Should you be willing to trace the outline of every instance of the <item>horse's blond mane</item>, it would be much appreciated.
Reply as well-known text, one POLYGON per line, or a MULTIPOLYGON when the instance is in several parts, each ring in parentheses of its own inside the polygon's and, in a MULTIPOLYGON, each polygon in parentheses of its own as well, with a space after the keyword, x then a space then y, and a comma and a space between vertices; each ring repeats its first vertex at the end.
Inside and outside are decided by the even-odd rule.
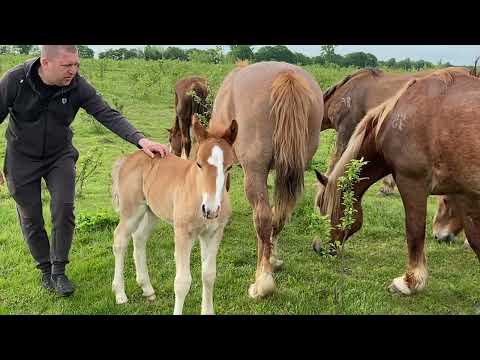
POLYGON ((382 71, 378 69, 367 68, 365 69, 361 69, 356 72, 345 77, 344 79, 330 87, 331 88, 327 89, 323 96, 325 103, 335 92, 335 91, 344 85, 349 81, 355 78, 357 78, 365 76, 370 76, 377 77, 382 75, 383 73, 382 71))

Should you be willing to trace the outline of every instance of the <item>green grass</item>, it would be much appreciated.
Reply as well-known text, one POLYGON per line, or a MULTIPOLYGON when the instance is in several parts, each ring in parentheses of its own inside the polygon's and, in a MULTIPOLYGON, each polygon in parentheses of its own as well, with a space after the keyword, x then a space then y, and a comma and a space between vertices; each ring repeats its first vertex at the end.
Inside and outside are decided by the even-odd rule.
MULTIPOLYGON (((231 194, 233 215, 219 250, 214 298, 216 314, 474 314, 478 300, 479 268, 477 259, 471 250, 464 250, 461 240, 449 245, 437 244, 431 237, 431 223, 435 209, 435 199, 429 199, 426 250, 430 277, 423 293, 410 297, 389 294, 385 289, 393 278, 401 275, 405 269, 406 251, 403 207, 398 194, 387 199, 375 196, 381 184, 375 184, 364 197, 364 227, 345 245, 343 308, 335 304, 333 293, 334 286, 342 279, 338 259, 317 256, 311 249, 311 243, 316 234, 309 225, 315 191, 315 175, 311 170, 306 173, 305 192, 292 218, 280 237, 280 254, 285 263, 284 269, 275 275, 278 290, 273 296, 262 300, 251 300, 246 293, 254 278, 256 259, 256 240, 252 219, 252 212, 243 192, 243 172, 236 166, 233 170, 231 194)), ((130 302, 118 307, 111 291, 113 272, 112 234, 117 218, 111 206, 110 189, 110 172, 114 159, 136 148, 108 132, 98 131, 81 111, 74 123, 74 143, 80 152, 80 160, 94 147, 104 148, 102 164, 93 179, 87 180, 83 197, 77 200, 76 209, 78 227, 72 246, 68 274, 78 288, 72 298, 61 298, 43 291, 39 285, 39 276, 20 231, 13 200, 0 188, 0 314, 172 314, 174 304, 173 284, 175 275, 173 232, 169 225, 162 223, 157 226, 148 244, 148 261, 151 280, 157 296, 156 301, 150 304, 143 299, 141 289, 136 285, 131 242, 127 253, 125 269, 126 289, 130 302)), ((82 71, 110 103, 115 96, 124 107, 123 111, 133 124, 157 141, 166 142, 166 129, 174 119, 173 83, 180 77, 191 74, 207 75, 214 91, 233 65, 210 65, 173 62, 155 63, 135 60, 122 62, 106 61, 102 78, 99 60, 82 61, 82 71)), ((199 243, 192 252, 192 286, 184 307, 184 314, 200 314, 201 284, 199 243)), ((354 70, 308 66, 309 70, 324 89, 354 70)), ((311 164, 324 171, 333 146, 335 133, 330 130, 321 134, 321 144, 311 164)), ((22 61, 24 57, 0 56, 0 73, 22 61)), ((51 229, 49 207, 43 206, 48 233, 51 229)), ((0 159, 4 157, 5 141, 3 136, 0 140, 0 159)), ((0 127, 2 134, 7 127, 4 122, 0 127)))

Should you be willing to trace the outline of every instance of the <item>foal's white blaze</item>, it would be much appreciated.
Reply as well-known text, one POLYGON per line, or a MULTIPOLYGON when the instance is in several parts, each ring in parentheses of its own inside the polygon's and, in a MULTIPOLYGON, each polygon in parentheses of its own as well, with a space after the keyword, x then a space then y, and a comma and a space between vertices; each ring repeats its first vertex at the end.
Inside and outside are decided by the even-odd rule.
POLYGON ((225 178, 224 173, 223 162, 224 158, 222 149, 216 145, 212 149, 211 156, 207 159, 208 163, 216 167, 217 169, 216 186, 214 199, 206 193, 203 193, 203 200, 202 205, 204 205, 207 211, 214 212, 218 210, 220 206, 222 197, 223 189, 225 178))

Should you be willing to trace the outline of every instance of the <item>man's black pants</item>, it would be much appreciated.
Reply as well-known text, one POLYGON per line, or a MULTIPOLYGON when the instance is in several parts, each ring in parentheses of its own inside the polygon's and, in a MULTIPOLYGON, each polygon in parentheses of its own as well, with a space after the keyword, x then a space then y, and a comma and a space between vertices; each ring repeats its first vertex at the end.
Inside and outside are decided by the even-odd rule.
POLYGON ((74 208, 75 188, 75 179, 76 173, 75 164, 78 158, 78 152, 72 145, 68 145, 65 149, 54 156, 44 159, 34 159, 26 156, 17 151, 11 146, 7 146, 5 158, 4 171, 10 193, 16 202, 18 216, 22 232, 32 255, 37 263, 37 268, 41 269, 43 273, 62 274, 65 270, 65 265, 69 262, 68 256, 72 241, 75 224, 74 208), (45 179, 51 198, 50 206, 52 222, 51 246, 45 229, 42 210, 41 191, 41 178, 45 179))

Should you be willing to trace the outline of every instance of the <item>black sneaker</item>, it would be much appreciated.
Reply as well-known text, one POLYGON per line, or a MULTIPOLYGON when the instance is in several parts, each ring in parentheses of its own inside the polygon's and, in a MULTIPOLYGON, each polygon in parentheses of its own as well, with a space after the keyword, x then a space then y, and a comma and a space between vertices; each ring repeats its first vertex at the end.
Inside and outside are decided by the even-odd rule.
POLYGON ((52 275, 52 281, 54 285, 54 288, 57 293, 62 296, 69 296, 74 293, 75 289, 73 285, 66 275, 62 274, 58 274, 60 275, 52 275))
POLYGON ((49 273, 43 273, 42 276, 41 284, 43 288, 49 291, 54 291, 55 289, 54 283, 51 277, 51 274, 49 273))

